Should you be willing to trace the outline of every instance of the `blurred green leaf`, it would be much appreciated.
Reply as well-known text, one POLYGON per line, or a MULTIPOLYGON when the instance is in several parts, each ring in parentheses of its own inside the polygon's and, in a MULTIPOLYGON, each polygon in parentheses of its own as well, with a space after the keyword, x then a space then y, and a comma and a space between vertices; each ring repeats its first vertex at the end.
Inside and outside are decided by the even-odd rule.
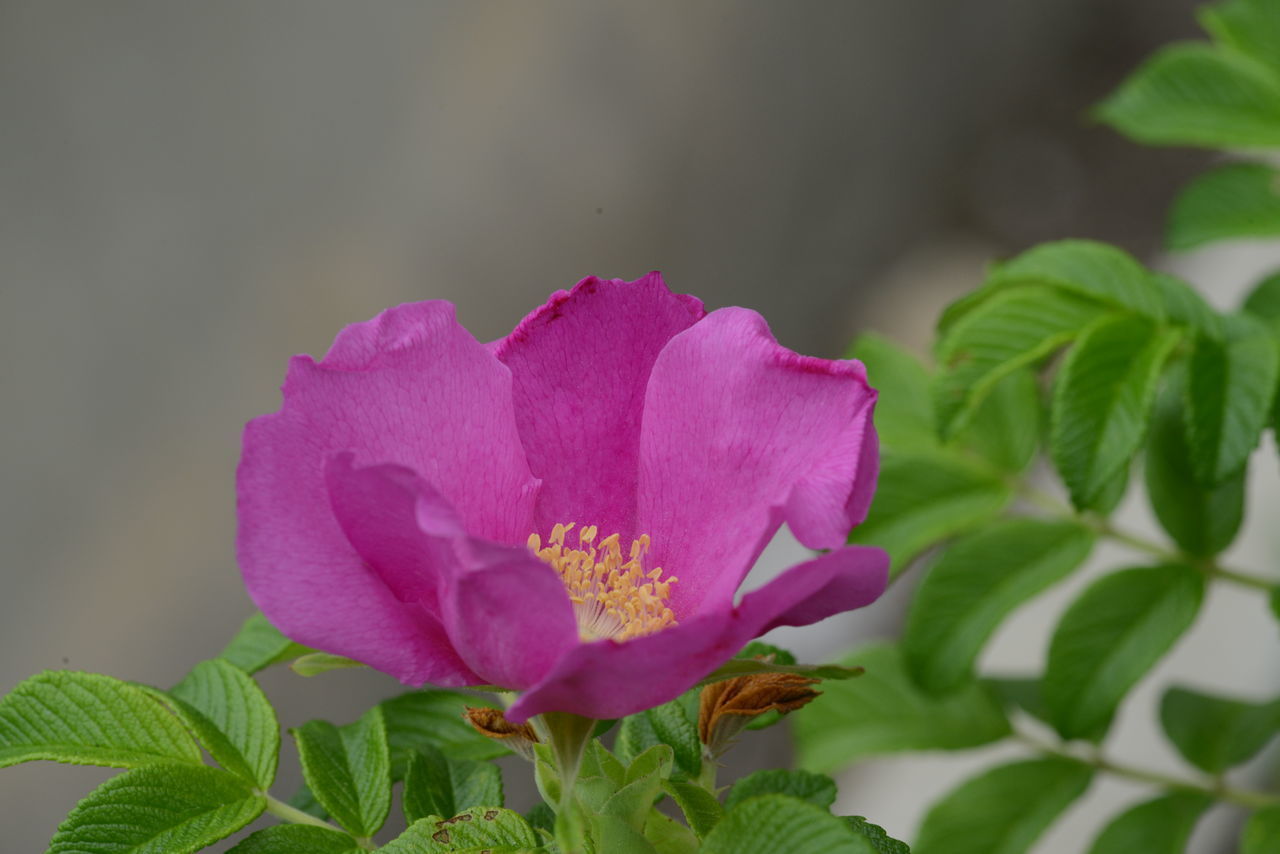
POLYGON ((1280 700, 1264 703, 1252 703, 1204 694, 1186 688, 1174 687, 1165 692, 1160 705, 1160 719, 1166 735, 1186 760, 1210 774, 1218 774, 1253 758, 1280 730, 1280 700))
POLYGON ((1201 814, 1213 804, 1213 799, 1201 794, 1190 792, 1176 792, 1132 807, 1110 822, 1103 830, 1089 850, 1089 854, 1132 854, 1139 851, 1143 854, 1182 854, 1201 814))
POLYGON ((1166 239, 1169 248, 1185 250, 1218 240, 1271 237, 1280 234, 1280 174, 1270 166, 1256 163, 1232 163, 1214 169, 1198 177, 1181 192, 1172 208, 1166 239))
POLYGON ((1152 277, 1152 282, 1160 293, 1166 317, 1171 323, 1182 326, 1194 333, 1216 338, 1222 335, 1222 318, 1205 300, 1197 291, 1185 282, 1173 276, 1156 272, 1152 277))
POLYGON ((1280 7, 1275 0, 1229 0, 1201 9, 1199 15, 1202 25, 1222 44, 1280 71, 1280 7))
POLYGON ((931 450, 939 444, 931 394, 929 374, 920 360, 890 339, 869 331, 859 336, 850 349, 849 356, 865 362, 868 380, 878 393, 874 420, 882 448, 905 451, 931 450))
POLYGON ((1250 818, 1244 827, 1241 843, 1240 854, 1272 854, 1280 849, 1280 805, 1257 811, 1250 818))
POLYGON ((1013 372, 996 383, 988 395, 976 409, 968 428, 958 437, 958 441, 1001 470, 1010 474, 1019 474, 1032 462, 1040 445, 1043 410, 1039 384, 1035 374, 1029 368, 1013 372))
POLYGON ((836 770, 864 756, 915 750, 948 750, 970 748, 1002 739, 1009 733, 1009 724, 1000 706, 984 687, 975 683, 945 698, 933 698, 921 692, 907 676, 900 651, 892 644, 878 643, 859 648, 841 658, 841 664, 865 666, 867 672, 857 680, 823 684, 823 694, 792 718, 797 750, 797 765, 816 773, 836 770))
POLYGON ((1171 45, 1152 56, 1097 109, 1098 118, 1135 141, 1151 145, 1187 145, 1214 149, 1231 148, 1280 148, 1280 81, 1270 69, 1243 55, 1198 43, 1171 45))
POLYGON ((1074 504, 1083 510, 1094 506, 1106 486, 1126 467, 1143 442, 1162 367, 1180 335, 1176 331, 1159 328, 1146 319, 1132 315, 1114 315, 1100 319, 1083 333, 1074 349, 1067 355, 1055 382, 1050 435, 1050 455, 1069 490, 1074 504))
POLYGON ((1067 576, 1087 557, 1095 540, 1090 530, 1074 522, 1043 521, 1031 518, 1001 519, 949 546, 925 576, 912 601, 902 646, 906 662, 915 682, 931 694, 945 694, 960 688, 973 678, 973 663, 985 642, 1013 609, 1067 576))
POLYGON ((293 642, 282 634, 259 612, 255 612, 243 624, 232 640, 219 656, 251 675, 272 665, 296 658, 312 651, 308 648, 293 642))
POLYGON ((892 556, 891 574, 896 576, 920 553, 944 539, 981 526, 999 514, 1012 499, 1012 488, 999 477, 955 456, 941 453, 907 455, 883 454, 877 491, 866 521, 851 533, 850 543, 875 545, 885 549, 892 556))
POLYGON ((1096 581, 1077 598, 1061 618, 1052 638, 1044 680, 1044 697, 1056 729, 1065 738, 1093 738, 1106 726, 1129 689, 1165 654, 1193 622, 1204 595, 1204 578, 1198 571, 1180 564, 1119 570, 1096 581))
POLYGON ((913 851, 917 854, 1020 854, 1029 850, 1034 842, 1057 817, 1087 789, 1092 777, 1091 769, 1080 763, 1058 758, 1025 761, 997 767, 965 782, 933 806, 926 815, 913 851))

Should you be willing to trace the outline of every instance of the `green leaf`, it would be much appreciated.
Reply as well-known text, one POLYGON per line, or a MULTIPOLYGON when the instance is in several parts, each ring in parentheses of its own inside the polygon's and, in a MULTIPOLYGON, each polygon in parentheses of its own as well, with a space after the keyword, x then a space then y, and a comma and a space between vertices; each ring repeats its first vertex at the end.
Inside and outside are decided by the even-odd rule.
POLYGON ((274 826, 255 832, 230 850, 227 854, 362 854, 362 850, 348 834, 315 826, 294 824, 274 826))
POLYGON ((591 815, 592 838, 598 851, 605 851, 611 854, 656 854, 657 850, 643 834, 641 830, 617 816, 606 814, 591 815))
POLYGON ((1039 384, 1033 371, 1025 369, 1013 372, 995 384, 989 394, 977 408, 968 428, 958 439, 961 443, 1001 470, 1011 474, 1020 473, 1032 462, 1040 445, 1043 410, 1039 384))
POLYGON ((1210 774, 1217 774, 1242 763, 1256 755, 1280 730, 1280 700, 1267 703, 1252 703, 1203 694, 1184 688, 1175 687, 1168 690, 1162 698, 1160 716, 1164 731, 1181 754, 1190 762, 1210 774))
POLYGON ((1231 0, 1200 10, 1199 16, 1202 24, 1219 42, 1276 69, 1280 69, 1280 10, 1274 0, 1231 0))
POLYGON ((1197 339, 1189 362, 1186 395, 1188 438, 1193 468, 1199 482, 1207 486, 1217 485, 1238 474, 1245 467, 1249 455, 1259 442, 1261 433, 1270 415, 1280 369, 1280 351, 1275 337, 1265 324, 1250 315, 1242 314, 1225 317, 1225 340, 1219 342, 1203 336, 1197 339))
POLYGON ((466 707, 491 706, 489 702, 477 696, 446 690, 424 690, 405 693, 380 704, 383 709, 391 752, 393 780, 403 779, 411 755, 422 745, 433 745, 453 759, 485 760, 508 754, 510 750, 495 740, 480 734, 462 717, 466 707))
POLYGON ((1242 307, 1244 312, 1269 322, 1274 328, 1280 319, 1280 274, 1274 274, 1262 280, 1248 295, 1242 307))
POLYGON ((622 719, 614 745, 614 751, 619 759, 625 763, 630 763, 647 750, 662 743, 646 714, 640 713, 622 719))
POLYGON ((390 763, 385 724, 381 707, 375 707, 354 724, 339 728, 325 721, 314 720, 291 732, 296 738, 305 779, 317 799, 342 827, 358 837, 372 836, 383 824, 389 811, 391 795, 390 763))
POLYGON ((905 843, 888 836, 887 832, 881 827, 871 823, 861 816, 847 816, 843 819, 851 829, 867 839, 874 854, 910 854, 910 849, 905 843))
POLYGON ((672 798, 680 808, 689 826, 699 838, 704 838, 723 816, 724 809, 714 795, 697 784, 675 780, 667 780, 662 783, 664 789, 672 798))
POLYGON ((930 569, 914 596, 902 645, 905 659, 914 681, 931 694, 944 694, 958 689, 973 678, 973 662, 990 636, 1012 610, 1062 579, 1087 558, 1095 539, 1089 529, 1072 521, 1056 522, 1027 518, 999 519, 980 531, 953 543, 930 569))
POLYGON ((835 801, 837 794, 836 782, 828 776, 806 771, 794 771, 782 769, 767 769, 754 772, 738 780, 729 791, 725 801, 725 808, 730 809, 749 798, 769 794, 781 794, 791 796, 828 810, 835 801))
POLYGON ((410 760, 403 790, 403 807, 409 824, 432 815, 454 815, 474 807, 500 807, 505 805, 501 770, 493 764, 468 760, 451 760, 436 748, 428 745, 421 748, 410 760))
POLYGON ((1182 854, 1201 814, 1213 804, 1213 800, 1205 795, 1189 792, 1177 792, 1138 805, 1124 812, 1105 827, 1089 850, 1089 854, 1129 854, 1140 851, 1144 854, 1182 854))
POLYGON ((1222 337, 1222 318, 1204 299, 1197 291, 1185 282, 1173 276, 1161 273, 1152 274, 1152 282, 1160 293, 1166 316, 1171 323, 1182 326, 1188 330, 1211 337, 1222 337))
POLYGON ((1240 854, 1271 854, 1280 849, 1280 807, 1270 807, 1254 813, 1244 827, 1242 835, 1240 854))
POLYGON ((265 791, 274 782, 280 746, 280 732, 274 709, 254 680, 242 670, 222 658, 200 663, 176 686, 169 692, 176 709, 215 760, 226 769, 265 791))
POLYGON ((34 760, 128 768, 168 760, 201 765, 200 749, 180 722, 143 688, 104 675, 67 671, 47 671, 24 680, 0 701, 0 768, 34 760))
POLYGON ((251 675, 272 665, 296 658, 311 651, 306 647, 293 642, 282 634, 258 611, 247 619, 227 647, 218 656, 251 675))
POLYGON ((779 647, 759 641, 751 641, 734 657, 741 659, 764 659, 772 663, 783 665, 794 665, 798 663, 794 654, 789 651, 779 647))
POLYGON ((1187 554, 1200 557, 1213 556, 1226 549, 1236 537, 1243 519, 1244 507, 1245 474, 1243 470, 1216 486, 1206 487, 1198 483, 1192 469, 1191 453, 1187 444, 1184 406, 1185 370, 1175 370, 1157 405, 1149 438, 1144 469, 1147 492, 1153 512, 1166 532, 1187 554))
POLYGON ((982 680, 996 696, 1003 707, 1009 710, 1018 709, 1042 722, 1048 723, 1050 718, 1048 709, 1044 701, 1041 680, 1033 678, 1011 677, 997 677, 982 680))
POLYGON ((1023 854, 1060 814, 1088 788, 1092 775, 1091 770, 1083 764, 1061 758, 1050 758, 1019 762, 994 768, 964 783, 933 806, 926 815, 913 851, 917 854, 1023 854))
POLYGON ((1183 250, 1219 240, 1246 238, 1265 238, 1280 234, 1280 193, 1277 185, 1280 175, 1269 166, 1255 163, 1233 163, 1216 168, 1200 176, 1184 189, 1176 200, 1171 212, 1166 241, 1170 248, 1183 250))
POLYGON ((924 550, 949 537, 979 527, 998 515, 1012 499, 1012 490, 1001 478, 961 459, 940 453, 912 455, 887 453, 882 456, 877 490, 866 521, 851 533, 850 543, 880 546, 892 556, 891 576, 899 574, 924 550))
POLYGON ((1146 319, 1131 315, 1112 315, 1099 320, 1083 333, 1076 347, 1068 354, 1055 381, 1050 440, 1050 453, 1078 509, 1092 508, 1110 482, 1127 467, 1145 436, 1161 370, 1179 335, 1176 331, 1159 328, 1146 319))
POLYGON ((703 854, 834 854, 867 854, 874 851, 866 838, 853 832, 843 820, 812 804, 785 795, 771 794, 746 800, 731 809, 704 840, 703 854))
POLYGON ((650 812, 644 828, 644 834, 660 854, 697 854, 701 849, 700 840, 691 830, 679 822, 654 809, 650 812))
POLYGON ((138 768, 113 778, 96 789, 66 817, 51 842, 47 854, 185 854, 198 851, 246 826, 263 812, 266 802, 242 781, 227 772, 214 768, 167 763, 138 768))
POLYGON ((1096 302, 1048 285, 1026 285, 1000 290, 957 320, 938 343, 938 357, 943 369, 934 382, 935 403, 943 436, 951 437, 965 426, 976 408, 1002 378, 1019 369, 1035 365, 1071 341, 1106 309, 1096 302))
POLYGON ((512 854, 541 848, 541 840, 536 832, 519 814, 509 810, 496 808, 476 808, 447 819, 435 816, 415 822, 400 837, 377 850, 382 854, 443 854, 448 851, 457 854, 512 854))
POLYGON ((1146 269, 1130 255, 1117 247, 1096 241, 1069 239, 1039 245, 994 268, 989 275, 985 287, 993 290, 1024 285, 1049 285, 1085 298, 1137 313, 1157 321, 1163 319, 1162 300, 1146 269))
POLYGON ((1228 148, 1280 148, 1280 82, 1270 70, 1247 57, 1199 43, 1172 45, 1156 53, 1096 110, 1098 118, 1135 141, 1151 145, 1189 145, 1215 149, 1228 148))
POLYGON ((655 735, 674 750, 675 762, 684 773, 691 777, 696 777, 701 769, 701 754, 702 748, 695 723, 691 721, 678 700, 647 710, 646 714, 655 735))
POLYGON ((868 382, 879 392, 875 413, 875 423, 882 449, 907 451, 934 450, 939 444, 928 373, 920 360, 890 339, 869 331, 859 336, 850 349, 849 356, 863 361, 867 369, 868 382))
POLYGON ((969 748, 996 741, 1009 734, 1009 726, 1002 709, 982 686, 975 684, 945 698, 936 699, 924 694, 908 679, 899 649, 891 644, 882 643, 865 646, 843 657, 842 663, 864 665, 867 673, 857 680, 823 685, 823 694, 807 706, 803 713, 792 717, 799 766, 817 773, 834 770, 864 756, 904 751, 969 748))
POLYGON ((1183 565, 1169 564, 1152 567, 1127 569, 1105 576, 1088 587, 1065 612, 1052 636, 1044 682, 1044 696, 1055 727, 1064 738, 1090 738, 1106 727, 1125 694, 1172 646, 1194 620, 1204 594, 1204 578, 1198 571, 1183 565))

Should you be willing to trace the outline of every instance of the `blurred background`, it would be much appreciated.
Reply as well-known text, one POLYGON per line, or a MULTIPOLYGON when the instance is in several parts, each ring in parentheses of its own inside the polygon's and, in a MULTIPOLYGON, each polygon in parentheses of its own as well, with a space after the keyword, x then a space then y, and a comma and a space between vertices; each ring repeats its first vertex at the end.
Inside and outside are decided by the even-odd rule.
MULTIPOLYGON (((0 693, 41 668, 75 667, 165 686, 223 645, 251 607, 235 570, 233 480, 243 422, 275 407, 288 355, 324 352, 337 329, 398 302, 447 297, 480 339, 498 338, 550 293, 590 274, 630 278, 661 268, 673 289, 762 311, 784 344, 811 354, 838 355, 858 329, 874 328, 923 350, 942 304, 979 283, 984 262, 1050 237, 1100 237, 1188 275, 1224 305, 1277 253, 1247 246, 1168 260, 1155 256, 1164 211, 1176 188, 1207 164, 1205 154, 1139 148, 1087 120, 1087 110, 1157 45, 1196 33, 1189 0, 864 0, 860 2, 377 2, 0 2, 0 654, 0 693)), ((878 760, 842 780, 842 806, 909 838, 927 801, 973 770, 973 758, 878 760)), ((32 764, 0 772, 0 820, 6 852, 41 851, 67 809, 110 771, 32 764)), ((321 714, 343 722, 398 687, 373 673, 341 672, 308 682, 285 671, 265 678, 288 726, 321 714)), ((901 590, 872 609, 793 640, 809 655, 830 655, 862 637, 893 633, 904 601, 901 590)), ((1092 827, 1137 791, 1100 785, 1042 844, 1043 852, 1078 852, 1092 827)), ((1066 603, 1056 598, 1031 608, 990 654, 1008 666, 1036 667, 1046 626, 1066 603)), ((1213 649, 1188 652, 1179 666, 1254 692, 1277 681, 1274 654, 1223 665, 1213 649)), ((1146 719, 1122 725, 1120 752, 1176 766, 1146 719)), ((1249 628, 1253 605, 1222 595, 1201 623, 1249 628)), ((801 550, 785 538, 767 553, 761 574, 798 558, 801 550)), ((746 762, 781 761, 784 744, 749 741, 746 762)), ((1268 548, 1256 526, 1245 544, 1260 566, 1268 548)), ((1211 827, 1198 851, 1218 851, 1211 827)))

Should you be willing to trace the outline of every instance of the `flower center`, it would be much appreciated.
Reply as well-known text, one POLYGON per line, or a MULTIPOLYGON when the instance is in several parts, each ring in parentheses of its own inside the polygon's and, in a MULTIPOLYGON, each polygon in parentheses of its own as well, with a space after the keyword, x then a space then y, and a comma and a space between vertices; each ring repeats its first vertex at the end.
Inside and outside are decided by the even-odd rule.
POLYGON ((528 540, 529 548, 561 576, 573 605, 581 637, 585 642, 605 638, 624 640, 656 632, 675 623, 674 614, 667 605, 671 585, 679 580, 673 576, 662 580, 663 569, 657 567, 645 573, 642 562, 651 542, 646 534, 631 542, 628 559, 624 560, 619 535, 615 533, 596 542, 598 531, 595 526, 579 527, 576 548, 567 547, 564 540, 575 524, 555 524, 546 546, 538 534, 531 534, 528 540))

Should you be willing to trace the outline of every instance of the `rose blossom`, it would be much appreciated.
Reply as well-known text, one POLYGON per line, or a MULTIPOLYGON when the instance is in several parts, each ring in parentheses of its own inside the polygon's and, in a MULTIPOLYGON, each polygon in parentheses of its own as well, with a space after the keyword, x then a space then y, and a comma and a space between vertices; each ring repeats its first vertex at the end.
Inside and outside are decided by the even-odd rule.
POLYGON ((707 313, 698 299, 669 292, 656 272, 634 282, 589 278, 554 296, 499 341, 483 345, 456 322, 453 305, 439 300, 403 305, 343 330, 321 362, 297 355, 290 364, 281 409, 247 424, 238 476, 238 555, 250 594, 272 623, 304 645, 357 659, 413 685, 495 685, 522 693, 508 715, 515 724, 548 710, 612 719, 671 700, 733 656, 747 641, 779 625, 805 625, 876 600, 886 584, 888 559, 879 549, 844 545, 848 531, 866 516, 879 463, 872 413, 876 397, 859 362, 803 357, 778 345, 759 314, 735 306, 707 313), (831 551, 794 567, 734 605, 736 590, 762 550, 784 521, 804 546, 831 551))

